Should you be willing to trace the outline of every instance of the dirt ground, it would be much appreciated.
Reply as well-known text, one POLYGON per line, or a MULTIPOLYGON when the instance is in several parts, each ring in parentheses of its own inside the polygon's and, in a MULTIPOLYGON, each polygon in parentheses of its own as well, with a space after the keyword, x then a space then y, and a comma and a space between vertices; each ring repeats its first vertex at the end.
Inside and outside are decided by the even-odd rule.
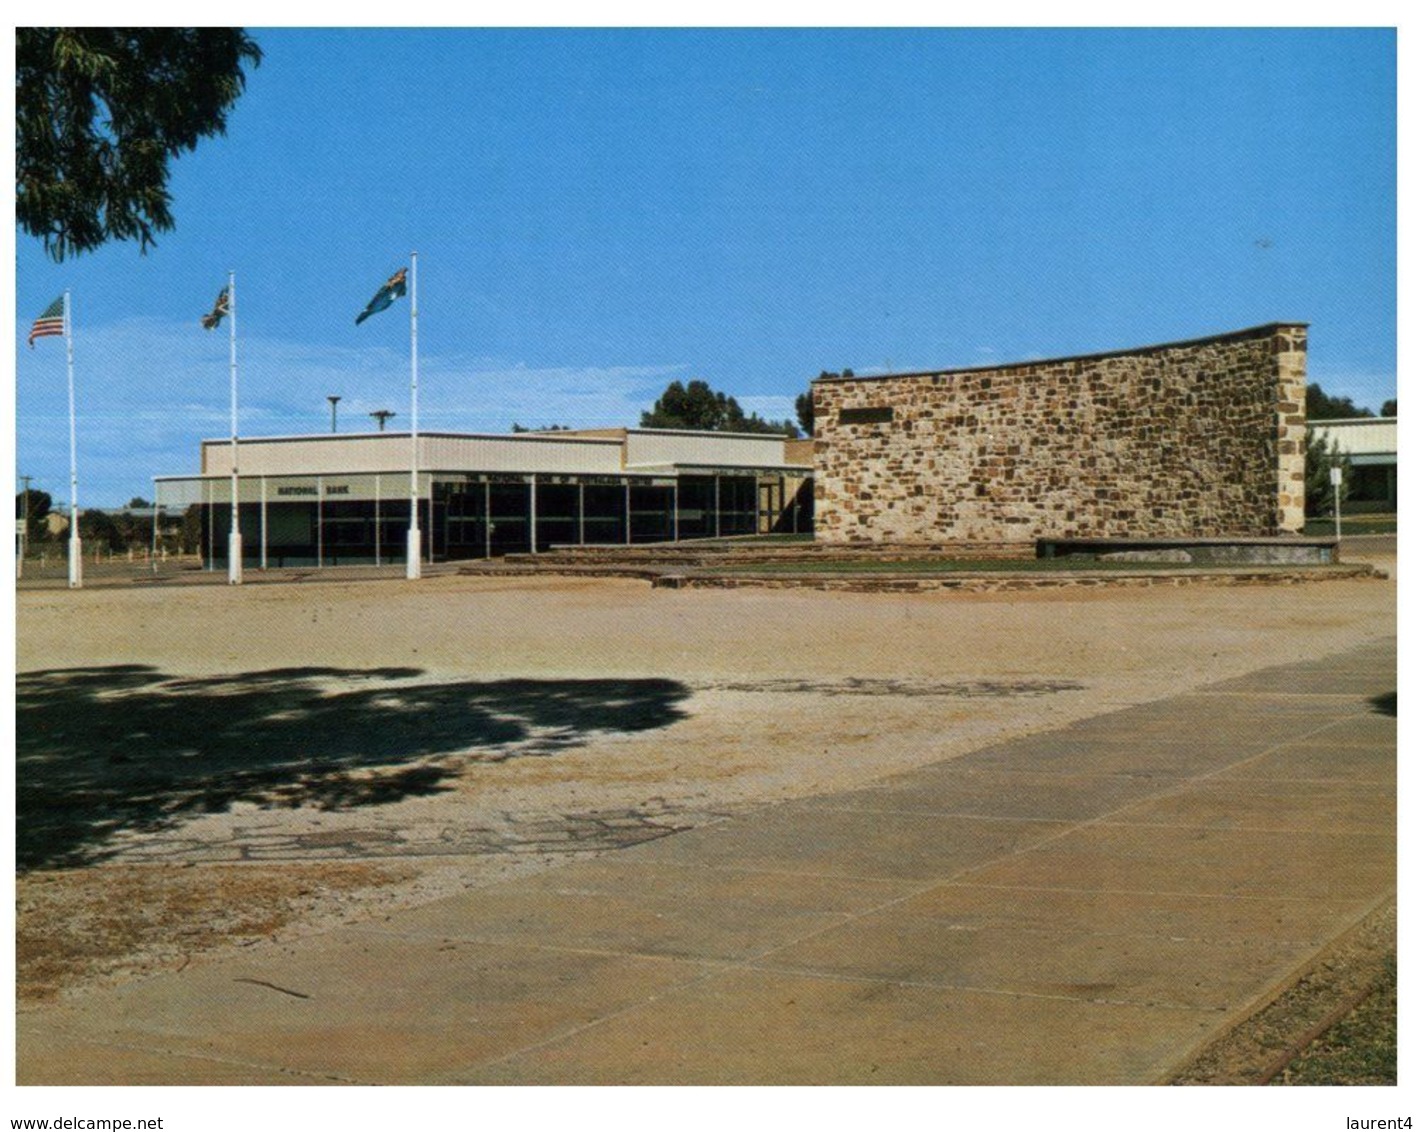
POLYGON ((1394 632, 1394 581, 1350 580, 1287 586, 1115 589, 998 595, 897 595, 654 589, 637 580, 450 577, 422 580, 312 581, 282 586, 118 586, 77 591, 21 590, 17 599, 18 949, 20 1001, 37 1002, 184 964, 201 951, 302 934, 697 825, 742 807, 834 790, 1110 709, 1155 699, 1275 663, 1317 657, 1394 632))

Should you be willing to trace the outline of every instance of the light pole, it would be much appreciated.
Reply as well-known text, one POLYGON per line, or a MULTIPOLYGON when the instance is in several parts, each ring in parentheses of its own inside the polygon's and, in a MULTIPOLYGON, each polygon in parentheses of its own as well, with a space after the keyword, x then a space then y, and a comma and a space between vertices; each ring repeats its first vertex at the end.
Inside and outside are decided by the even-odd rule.
POLYGON ((343 398, 339 395, 328 395, 326 398, 330 404, 331 410, 331 431, 334 435, 337 429, 337 404, 343 398))

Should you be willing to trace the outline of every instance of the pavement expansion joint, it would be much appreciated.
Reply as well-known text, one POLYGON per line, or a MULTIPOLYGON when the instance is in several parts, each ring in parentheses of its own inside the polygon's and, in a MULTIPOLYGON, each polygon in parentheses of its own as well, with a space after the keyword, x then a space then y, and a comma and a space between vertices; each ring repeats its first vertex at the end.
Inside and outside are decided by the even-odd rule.
POLYGON ((92 1046, 139 1054, 174 1058, 184 1062, 199 1064, 210 1064, 273 1073, 313 1081, 339 1085, 371 1085, 379 1083, 349 1077, 334 1073, 309 1071, 281 1064, 174 1048, 157 1041, 151 1044, 94 1037, 70 1032, 65 1027, 55 1027, 60 1033, 92 1046))
POLYGON ((1160 1001, 1101 997, 1089 997, 967 983, 912 979, 882 978, 757 962, 743 962, 735 966, 747 970, 849 985, 868 985, 992 996, 1001 998, 1046 1001, 1105 1007, 1126 1007, 1178 1011, 1190 1014, 1219 1014, 1227 1007, 1208 1007, 1160 1001))

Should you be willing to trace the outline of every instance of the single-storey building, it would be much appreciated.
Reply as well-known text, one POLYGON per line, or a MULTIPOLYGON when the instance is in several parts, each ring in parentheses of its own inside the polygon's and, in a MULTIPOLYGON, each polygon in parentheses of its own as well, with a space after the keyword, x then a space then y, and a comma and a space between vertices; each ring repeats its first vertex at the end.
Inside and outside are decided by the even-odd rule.
MULTIPOLYGON (((241 438, 237 444, 238 498, 244 565, 257 568, 298 565, 385 564, 404 562, 413 458, 424 556, 431 562, 546 550, 554 545, 621 544, 811 530, 810 443, 778 435, 616 428, 505 434, 417 433, 389 432, 241 438)), ((202 525, 202 553, 209 566, 225 563, 231 522, 233 445, 229 438, 202 441, 198 475, 155 477, 156 501, 165 513, 181 512, 202 525)))
POLYGON ((1308 422, 1312 434, 1323 437, 1328 452, 1337 443, 1342 456, 1347 457, 1351 468, 1350 498, 1341 509, 1360 510, 1395 511, 1397 504, 1397 417, 1339 419, 1315 419, 1308 422))

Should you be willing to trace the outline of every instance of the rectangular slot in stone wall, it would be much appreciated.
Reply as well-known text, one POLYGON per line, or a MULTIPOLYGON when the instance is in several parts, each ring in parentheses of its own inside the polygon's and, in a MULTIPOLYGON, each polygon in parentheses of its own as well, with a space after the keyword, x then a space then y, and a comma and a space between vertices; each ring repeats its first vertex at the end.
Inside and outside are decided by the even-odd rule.
POLYGON ((894 411, 892 407, 882 407, 842 408, 838 415, 839 424, 869 424, 888 423, 894 420, 894 411))

